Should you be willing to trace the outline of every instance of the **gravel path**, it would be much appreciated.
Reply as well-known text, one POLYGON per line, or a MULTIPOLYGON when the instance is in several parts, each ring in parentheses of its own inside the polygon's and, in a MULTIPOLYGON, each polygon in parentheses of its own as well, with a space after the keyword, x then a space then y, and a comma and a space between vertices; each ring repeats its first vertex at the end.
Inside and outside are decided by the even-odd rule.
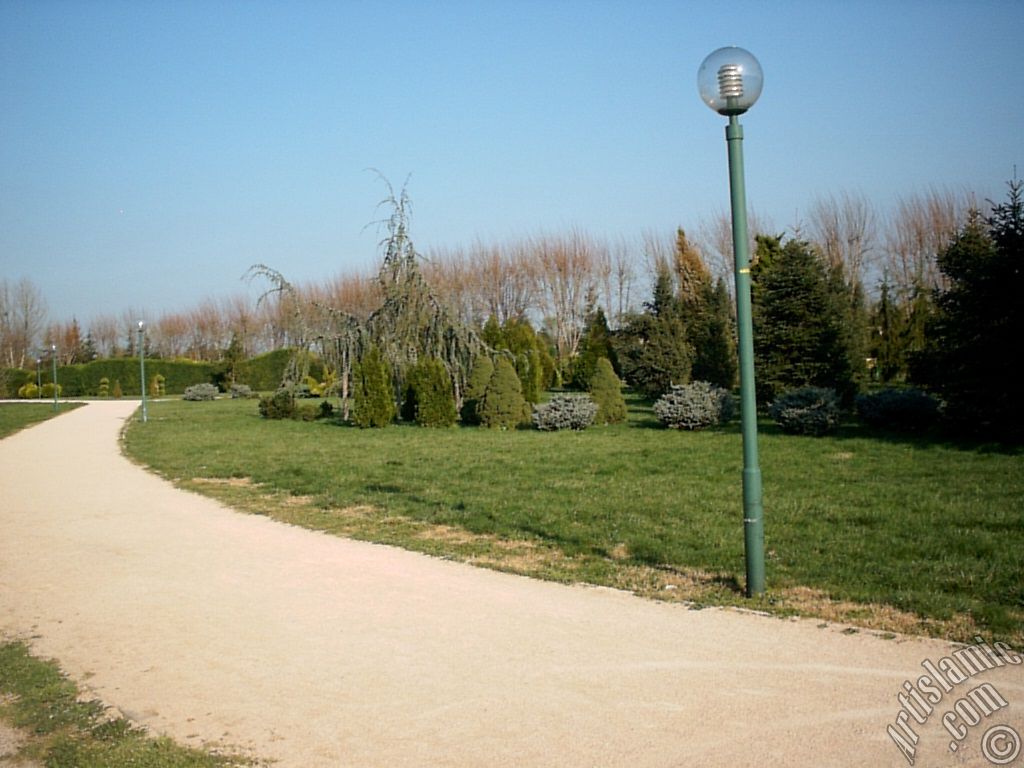
MULTIPOLYGON (((901 684, 925 674, 922 662, 938 663, 956 649, 939 641, 910 638, 893 640, 730 610, 690 610, 605 589, 565 586, 506 575, 381 546, 334 538, 233 511, 211 500, 181 491, 127 461, 119 452, 118 433, 138 404, 117 400, 90 404, 0 441, 0 633, 29 640, 36 653, 56 658, 89 691, 138 722, 187 743, 230 744, 288 767, 337 766, 900 766, 909 764, 885 728, 897 720, 901 684)), ((988 727, 1006 723, 1024 735, 1024 664, 1005 664, 950 687, 924 724, 908 720, 918 738, 915 765, 990 765, 980 751, 988 727), (1010 703, 969 729, 955 753, 941 716, 982 682, 1010 703)), ((1006 731, 986 742, 990 751, 1006 744, 1006 731)))

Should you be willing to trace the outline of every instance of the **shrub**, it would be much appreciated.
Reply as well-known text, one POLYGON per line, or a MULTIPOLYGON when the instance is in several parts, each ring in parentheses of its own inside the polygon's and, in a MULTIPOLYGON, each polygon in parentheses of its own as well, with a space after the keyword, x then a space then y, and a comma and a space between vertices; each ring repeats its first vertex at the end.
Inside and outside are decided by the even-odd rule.
MULTIPOLYGON (((52 399, 54 396, 54 384, 51 382, 43 384, 41 394, 42 399, 52 399)), ((56 386, 57 397, 61 397, 63 391, 63 387, 59 382, 56 386)))
POLYGON ((149 394, 153 397, 161 397, 166 395, 166 379, 162 374, 158 373, 150 379, 149 394))
POLYGON ((554 396, 549 402, 541 405, 535 406, 532 418, 537 429, 544 431, 553 431, 565 429, 580 430, 585 429, 593 423, 600 407, 587 395, 567 395, 563 394, 554 396))
POLYGON ((482 355, 475 361, 468 379, 462 408, 460 414, 462 423, 469 425, 478 425, 480 421, 477 409, 486 389, 494 370, 494 364, 488 356, 482 355))
POLYGON ((207 401, 214 400, 219 393, 219 389, 215 385, 208 383, 201 383, 187 387, 184 392, 183 399, 190 401, 207 401))
POLYGON ((121 384, 119 379, 115 379, 114 385, 111 393, 114 398, 120 399, 123 395, 121 384))
POLYGON ((34 382, 28 382, 21 386, 17 391, 18 398, 27 399, 35 399, 40 397, 40 390, 34 382))
POLYGON ((100 397, 105 397, 109 396, 110 390, 109 383, 109 379, 106 377, 102 377, 99 382, 97 390, 97 395, 100 397))
POLYGON ((485 392, 479 403, 477 411, 481 425, 491 428, 504 429, 513 428, 528 418, 529 408, 522 394, 521 383, 511 362, 503 357, 498 360, 485 392))
POLYGON ((590 394, 598 408, 594 419, 597 423, 606 424, 618 423, 624 421, 627 415, 626 403, 621 391, 622 383, 616 375, 609 359, 604 357, 599 357, 594 364, 594 372, 588 383, 590 394))
POLYGON ((855 401, 859 416, 867 424, 901 430, 925 429, 935 423, 939 415, 939 400, 918 388, 888 388, 869 394, 858 395, 855 401))
POLYGON ((783 394, 775 400, 770 409, 770 414, 785 433, 820 436, 834 431, 839 427, 840 412, 836 390, 814 387, 803 387, 783 394))
POLYGON ((731 393, 727 390, 705 381, 698 381, 683 385, 675 385, 654 404, 654 413, 662 424, 669 428, 694 430, 726 422, 733 416, 734 402, 731 393))
POLYGON ((266 419, 276 420, 281 419, 290 419, 296 417, 297 408, 293 392, 287 388, 280 388, 273 395, 262 397, 259 402, 258 409, 261 416, 266 419))
POLYGON ((373 427, 384 427, 391 423, 395 416, 396 411, 391 382, 391 376, 386 363, 375 345, 371 345, 354 368, 352 378, 352 403, 351 416, 353 423, 362 428, 373 427))
POLYGON ((414 421, 421 426, 434 427, 446 427, 454 424, 457 417, 451 379, 443 363, 435 357, 421 358, 410 370, 408 376, 409 385, 405 404, 403 406, 403 417, 414 421))
POLYGON ((253 391, 249 385, 235 383, 230 386, 229 392, 232 399, 248 399, 254 397, 253 391))

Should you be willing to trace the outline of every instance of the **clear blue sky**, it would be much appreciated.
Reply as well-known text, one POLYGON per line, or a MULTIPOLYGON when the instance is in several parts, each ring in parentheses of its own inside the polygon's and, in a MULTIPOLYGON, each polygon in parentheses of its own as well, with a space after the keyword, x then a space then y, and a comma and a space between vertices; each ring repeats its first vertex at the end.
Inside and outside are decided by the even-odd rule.
POLYGON ((759 58, 766 74, 762 98, 744 118, 749 203, 784 229, 820 194, 861 192, 884 210, 895 198, 935 187, 970 188, 981 196, 1001 198, 1015 163, 1024 166, 1024 3, 928 0, 753 2, 564 0, 393 2, 219 2, 215 0, 0 0, 0 277, 32 279, 44 293, 54 320, 144 307, 150 315, 246 290, 239 277, 255 262, 269 263, 298 283, 371 266, 377 258, 376 206, 386 189, 367 168, 377 168, 398 187, 409 176, 413 238, 419 250, 578 228, 614 240, 695 225, 728 205, 724 123, 696 94, 696 72, 705 55, 722 44, 745 46, 759 58))

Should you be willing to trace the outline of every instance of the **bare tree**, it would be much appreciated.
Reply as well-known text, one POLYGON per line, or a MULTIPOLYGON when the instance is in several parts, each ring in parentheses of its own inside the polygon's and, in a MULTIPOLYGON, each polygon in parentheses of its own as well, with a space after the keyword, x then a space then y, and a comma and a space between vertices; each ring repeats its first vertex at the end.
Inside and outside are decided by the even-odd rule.
POLYGON ((535 238, 530 245, 533 255, 542 309, 552 324, 559 361, 564 363, 577 353, 588 309, 589 300, 597 294, 596 265, 600 260, 603 247, 575 229, 570 235, 557 237, 549 236, 535 238))
MULTIPOLYGON (((709 218, 703 218, 698 225, 698 235, 695 244, 700 251, 704 261, 715 279, 723 278, 730 292, 734 292, 734 262, 731 213, 720 210, 709 218)), ((747 215, 749 242, 749 250, 752 260, 757 256, 755 243, 757 235, 772 234, 773 228, 772 222, 751 209, 747 215)))
POLYGON ((99 357, 108 358, 119 354, 119 324, 117 318, 108 314, 93 317, 89 323, 89 333, 99 357))
POLYGON ((46 303, 39 289, 28 278, 24 278, 13 284, 6 279, 0 280, 0 353, 3 357, 4 365, 13 368, 23 368, 27 360, 42 341, 42 335, 47 314, 46 303))
POLYGON ((849 285, 863 284, 867 267, 875 252, 878 232, 877 217, 871 204, 861 195, 844 192, 838 198, 831 196, 818 198, 811 207, 809 217, 811 238, 818 246, 827 262, 833 266, 841 268, 849 285))

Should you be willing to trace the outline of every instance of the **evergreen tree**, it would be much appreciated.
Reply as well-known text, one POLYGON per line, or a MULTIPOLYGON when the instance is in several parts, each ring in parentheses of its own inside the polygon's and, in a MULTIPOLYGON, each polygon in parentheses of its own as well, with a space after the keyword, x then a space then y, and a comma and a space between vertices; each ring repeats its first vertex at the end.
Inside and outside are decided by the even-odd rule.
POLYGON ((587 388, 596 371, 598 362, 602 358, 607 359, 611 364, 613 370, 617 368, 617 358, 613 347, 611 335, 605 314, 599 306, 590 316, 581 341, 578 355, 574 363, 573 372, 573 385, 579 389, 587 388))
POLYGON ((502 357, 497 362, 492 375, 478 406, 477 412, 481 425, 491 428, 506 429, 513 428, 529 417, 529 407, 522 395, 521 383, 509 359, 502 357))
POLYGON ((624 421, 627 415, 627 410, 625 401, 621 391, 622 383, 616 375, 610 362, 607 358, 602 357, 597 359, 594 373, 589 382, 589 390, 593 401, 598 407, 594 423, 605 424, 618 423, 624 421))
POLYGON ((353 423, 362 428, 373 427, 384 427, 391 423, 395 415, 395 406, 390 372, 377 347, 371 344, 353 371, 352 397, 353 401, 351 415, 353 423))
POLYGON ((672 384, 680 384, 689 382, 693 357, 693 351, 686 337, 686 331, 676 313, 664 311, 659 315, 648 312, 632 316, 621 331, 615 337, 617 355, 624 378, 629 384, 647 397, 654 398, 669 390, 672 384))
POLYGON ((480 355, 474 364, 471 370, 461 411, 461 422, 466 425, 478 425, 480 422, 477 410, 492 376, 494 372, 494 365, 487 355, 480 355))
POLYGON ((432 427, 446 427, 454 424, 457 416, 451 379, 442 362, 436 358, 421 358, 409 372, 409 388, 413 405, 412 420, 421 426, 432 427))
POLYGON ((759 400, 763 402, 773 401, 782 391, 808 386, 833 388, 845 398, 851 399, 856 390, 856 373, 852 360, 857 353, 852 345, 851 330, 843 326, 850 321, 853 302, 840 276, 831 275, 807 242, 793 239, 783 245, 780 237, 757 236, 757 262, 752 269, 752 288, 755 362, 759 400))
POLYGON ((731 389, 736 381, 738 363, 737 358, 734 312, 732 303, 724 281, 720 278, 712 285, 710 281, 701 284, 702 294, 699 307, 693 318, 688 335, 694 350, 694 357, 691 375, 693 380, 706 381, 726 389, 731 389))
POLYGON ((992 216, 984 220, 976 212, 953 241, 938 257, 938 265, 949 286, 937 295, 934 315, 926 322, 927 342, 923 351, 911 358, 911 375, 947 400, 947 413, 957 425, 997 439, 1024 440, 1024 408, 1019 393, 1006 384, 1007 359, 1019 346, 1024 333, 1024 310, 1017 294, 1024 260, 1024 220, 1023 183, 1015 180, 1009 184, 1008 202, 993 206, 992 216))

